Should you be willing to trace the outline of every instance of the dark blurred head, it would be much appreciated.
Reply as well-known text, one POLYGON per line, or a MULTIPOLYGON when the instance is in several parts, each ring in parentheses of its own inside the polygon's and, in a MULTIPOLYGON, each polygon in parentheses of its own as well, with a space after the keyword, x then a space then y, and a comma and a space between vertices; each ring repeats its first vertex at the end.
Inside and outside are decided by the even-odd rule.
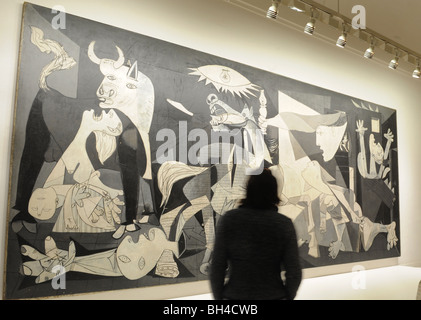
POLYGON ((274 177, 269 169, 265 168, 261 174, 257 175, 253 175, 249 178, 246 189, 246 198, 242 200, 241 207, 248 207, 256 209, 276 209, 280 201, 278 194, 278 186, 276 178, 274 177))

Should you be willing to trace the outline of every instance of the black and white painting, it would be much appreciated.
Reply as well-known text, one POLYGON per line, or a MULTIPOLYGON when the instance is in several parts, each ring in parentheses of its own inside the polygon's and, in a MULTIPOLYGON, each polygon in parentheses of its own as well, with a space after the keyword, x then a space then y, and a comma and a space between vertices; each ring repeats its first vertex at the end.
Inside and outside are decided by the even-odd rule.
POLYGON ((4 295, 6 299, 32 298, 174 284, 208 279, 215 233, 219 218, 227 211, 237 206, 244 193, 247 177, 267 167, 284 184, 279 212, 291 218, 297 231, 302 267, 309 268, 400 256, 398 159, 396 113, 394 109, 327 90, 222 58, 65 13, 65 26, 57 26, 57 11, 25 2, 16 98, 9 204, 4 295))

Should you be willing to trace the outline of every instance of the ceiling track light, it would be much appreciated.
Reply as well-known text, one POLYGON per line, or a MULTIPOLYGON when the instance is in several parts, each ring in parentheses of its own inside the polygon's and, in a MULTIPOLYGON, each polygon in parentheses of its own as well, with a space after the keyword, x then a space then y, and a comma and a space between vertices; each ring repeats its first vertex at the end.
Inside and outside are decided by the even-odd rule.
POLYGON ((267 18, 276 19, 278 15, 279 9, 279 7, 281 0, 272 0, 272 4, 269 8, 266 16, 267 18))
POLYGON ((390 61, 389 66, 390 69, 395 70, 396 70, 399 64, 399 51, 400 50, 396 49, 396 53, 394 58, 390 61))
POLYGON ((341 35, 338 39, 336 43, 337 46, 341 48, 345 48, 345 47, 347 43, 347 38, 346 25, 347 24, 343 23, 343 30, 341 35))
MULTIPOLYGON (((349 28, 353 21, 347 17, 320 4, 313 0, 281 0, 271 0, 272 4, 268 9, 266 14, 267 18, 273 19, 277 19, 281 3, 287 7, 297 12, 307 12, 309 7, 311 11, 310 20, 304 27, 304 32, 309 35, 314 35, 316 21, 325 23, 334 28, 339 29, 342 23, 342 33, 336 41, 336 46, 344 49, 347 44, 348 33, 354 34, 349 28), (326 18, 330 19, 326 22, 326 18)), ((359 32, 359 38, 364 41, 368 42, 367 35, 371 37, 370 45, 364 53, 364 58, 371 59, 375 56, 375 47, 382 48, 388 53, 393 54, 393 47, 395 50, 395 57, 389 62, 388 68, 395 70, 398 68, 400 59, 408 55, 408 62, 414 64, 416 59, 417 63, 412 75, 413 78, 420 79, 421 77, 420 54, 412 50, 402 46, 394 41, 380 34, 373 30, 367 28, 363 33, 359 32)), ((245 0, 231 0, 235 2, 243 3, 245 0)))
POLYGON ((375 41, 373 35, 371 38, 371 42, 370 46, 365 52, 364 57, 368 59, 372 59, 375 53, 374 51, 375 41))
POLYGON ((420 79, 421 75, 421 71, 420 60, 419 57, 417 61, 417 66, 415 70, 413 72, 412 77, 418 79, 420 79))
POLYGON ((315 25, 316 21, 314 17, 314 9, 312 6, 311 11, 311 19, 306 25, 304 29, 304 32, 309 35, 313 35, 315 30, 315 25))

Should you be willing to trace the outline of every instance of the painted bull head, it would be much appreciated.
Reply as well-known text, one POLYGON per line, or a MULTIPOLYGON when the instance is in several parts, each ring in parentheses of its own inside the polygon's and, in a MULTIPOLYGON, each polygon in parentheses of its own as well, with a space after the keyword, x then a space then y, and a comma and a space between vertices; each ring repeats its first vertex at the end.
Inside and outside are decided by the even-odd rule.
POLYGON ((149 78, 142 73, 138 71, 137 61, 132 64, 124 65, 125 58, 122 50, 116 46, 118 54, 118 59, 116 60, 105 58, 98 58, 94 51, 95 40, 89 44, 88 55, 91 61, 99 65, 101 73, 104 75, 104 79, 98 88, 96 94, 100 101, 99 106, 103 108, 111 108, 120 110, 128 116, 141 132, 149 132, 153 114, 154 104, 154 89, 152 83, 149 78))
MULTIPOLYGON (((154 111, 154 88, 150 79, 145 75, 138 71, 137 61, 132 64, 124 65, 125 58, 122 50, 116 46, 118 53, 118 59, 114 60, 106 58, 99 59, 94 52, 95 41, 90 43, 88 50, 88 55, 91 61, 99 65, 101 73, 105 76, 96 93, 100 101, 99 106, 102 108, 108 108, 117 109, 125 113, 137 128, 143 141, 146 150, 150 150, 149 139, 149 132, 154 111)), ((150 153, 146 151, 147 163, 146 172, 143 177, 151 180, 151 160, 150 153)))

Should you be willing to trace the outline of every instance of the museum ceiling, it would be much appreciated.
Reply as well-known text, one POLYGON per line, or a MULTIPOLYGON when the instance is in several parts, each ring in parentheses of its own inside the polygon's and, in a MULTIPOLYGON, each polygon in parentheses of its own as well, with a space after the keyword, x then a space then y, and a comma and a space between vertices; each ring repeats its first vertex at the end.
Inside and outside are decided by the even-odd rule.
POLYGON ((366 19, 367 27, 416 52, 421 53, 421 45, 420 36, 416 34, 421 31, 421 20, 419 16, 421 12, 421 1, 417 0, 314 0, 314 2, 319 3, 349 18, 353 18, 352 9, 355 5, 361 5, 365 7, 367 16, 366 19))

